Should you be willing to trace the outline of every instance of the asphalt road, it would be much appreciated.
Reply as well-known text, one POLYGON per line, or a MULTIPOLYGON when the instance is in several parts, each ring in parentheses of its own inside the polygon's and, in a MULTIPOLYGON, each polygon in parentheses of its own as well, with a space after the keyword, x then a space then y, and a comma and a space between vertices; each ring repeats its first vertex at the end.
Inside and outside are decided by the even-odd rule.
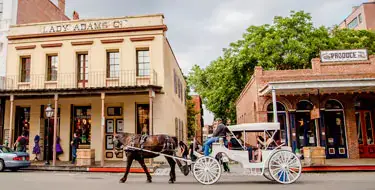
POLYGON ((286 189, 290 190, 305 189, 319 190, 326 189, 335 190, 333 189, 349 190, 375 189, 375 173, 365 172, 367 173, 337 173, 315 174, 302 174, 301 178, 296 183, 289 185, 282 185, 270 182, 262 177, 240 176, 222 176, 218 183, 211 185, 202 185, 196 181, 193 176, 177 176, 177 182, 174 184, 167 184, 168 176, 153 176, 153 183, 146 183, 146 177, 142 174, 129 174, 128 181, 124 184, 117 183, 123 174, 115 173, 79 173, 57 172, 4 172, 0 173, 0 190, 14 189, 37 190, 87 190, 122 190, 126 189, 137 190, 162 190, 166 189, 191 190, 203 189, 226 190, 239 190, 243 189, 249 190, 260 189, 265 190, 286 189))

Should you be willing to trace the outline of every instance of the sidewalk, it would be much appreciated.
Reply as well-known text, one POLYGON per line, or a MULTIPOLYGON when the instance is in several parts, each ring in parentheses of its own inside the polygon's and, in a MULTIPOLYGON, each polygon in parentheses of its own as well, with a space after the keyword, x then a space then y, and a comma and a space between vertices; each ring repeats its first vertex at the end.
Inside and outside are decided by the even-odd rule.
MULTIPOLYGON (((64 162, 58 161, 55 167, 53 167, 51 162, 50 166, 45 166, 44 162, 39 161, 37 162, 32 162, 32 166, 23 170, 49 171, 58 171, 81 172, 106 172, 121 173, 125 172, 126 165, 126 161, 106 161, 104 167, 100 167, 100 162, 96 162, 94 166, 77 166, 73 165, 69 162, 64 162)), ((375 171, 375 159, 327 159, 325 166, 303 166, 303 172, 344 172, 367 171, 375 171)), ((160 174, 165 173, 169 173, 169 164, 154 164, 152 165, 147 165, 150 173, 160 174)), ((138 162, 134 161, 130 170, 130 173, 145 173, 141 167, 138 162)), ((239 168, 237 170, 242 170, 239 164, 231 164, 230 167, 233 168, 239 168)), ((175 172, 180 173, 180 171, 177 167, 175 172)))

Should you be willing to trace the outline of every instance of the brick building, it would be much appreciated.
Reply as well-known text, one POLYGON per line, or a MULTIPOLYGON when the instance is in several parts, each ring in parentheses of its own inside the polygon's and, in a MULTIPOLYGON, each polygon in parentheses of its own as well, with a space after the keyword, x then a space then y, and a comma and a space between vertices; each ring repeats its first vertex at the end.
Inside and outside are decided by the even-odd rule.
MULTIPOLYGON (((375 158, 374 130, 375 98, 375 55, 368 56, 366 50, 341 50, 321 52, 321 58, 312 59, 312 69, 290 70, 278 70, 266 71, 260 67, 256 67, 253 75, 236 102, 237 118, 237 123, 270 122, 276 120, 280 123, 281 129, 276 136, 280 141, 291 147, 295 151, 304 147, 325 147, 327 158, 375 158), (344 59, 334 55, 355 55, 344 59), (277 118, 273 118, 274 112, 274 106, 277 111, 277 118), (276 97, 274 102, 272 96, 276 97)), ((250 138, 249 143, 255 143, 255 138, 250 138)))
MULTIPOLYGON (((6 66, 6 59, 8 42, 8 38, 7 38, 11 25, 33 23, 51 21, 57 21, 70 20, 65 14, 65 0, 58 0, 58 5, 55 5, 52 1, 48 0, 0 0, 0 76, 5 76, 6 66)), ((0 142, 3 142, 4 116, 5 103, 5 99, 3 97, 0 101, 0 142)), ((4 88, 4 84, 0 83, 0 88, 4 88)))
POLYGON ((354 6, 350 15, 340 23, 339 27, 342 28, 346 28, 360 30, 375 30, 375 0, 368 0, 368 2, 362 3, 362 4, 358 6, 354 6))
POLYGON ((200 96, 198 95, 193 95, 192 98, 192 100, 194 104, 194 110, 198 113, 195 118, 196 127, 195 136, 200 143, 202 143, 202 129, 204 125, 203 116, 202 101, 200 96))

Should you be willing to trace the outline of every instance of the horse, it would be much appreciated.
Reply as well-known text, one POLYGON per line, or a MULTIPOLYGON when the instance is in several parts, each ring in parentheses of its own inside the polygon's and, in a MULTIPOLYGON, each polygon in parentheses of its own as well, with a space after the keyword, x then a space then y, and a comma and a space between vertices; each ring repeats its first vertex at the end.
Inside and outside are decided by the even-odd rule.
MULTIPOLYGON (((149 135, 149 136, 137 134, 125 133, 120 133, 115 136, 113 143, 116 150, 116 155, 120 151, 124 151, 126 155, 127 161, 126 172, 125 170, 124 176, 120 179, 119 183, 125 183, 133 161, 134 160, 138 161, 141 166, 146 174, 148 183, 152 183, 152 178, 143 159, 154 158, 160 155, 156 153, 161 153, 167 155, 174 156, 176 151, 175 149, 178 148, 177 138, 166 135, 149 135), (133 147, 138 149, 131 148, 133 147)), ((189 168, 187 164, 183 165, 181 163, 178 159, 174 159, 170 157, 165 156, 165 157, 171 169, 169 174, 170 178, 168 182, 173 184, 176 180, 175 167, 176 162, 179 167, 182 173, 186 176, 190 173, 189 168)), ((183 155, 188 154, 184 150, 183 155)), ((182 141, 180 143, 184 144, 182 141)))

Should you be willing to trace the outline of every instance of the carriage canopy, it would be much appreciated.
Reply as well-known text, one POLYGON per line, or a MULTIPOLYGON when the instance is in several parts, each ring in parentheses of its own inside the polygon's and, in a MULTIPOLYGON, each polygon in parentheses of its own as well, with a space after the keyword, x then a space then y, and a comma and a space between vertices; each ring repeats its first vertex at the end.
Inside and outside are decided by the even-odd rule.
POLYGON ((269 131, 276 130, 280 130, 280 123, 269 122, 267 123, 247 123, 235 125, 228 126, 228 129, 233 132, 242 131, 254 132, 269 131))

